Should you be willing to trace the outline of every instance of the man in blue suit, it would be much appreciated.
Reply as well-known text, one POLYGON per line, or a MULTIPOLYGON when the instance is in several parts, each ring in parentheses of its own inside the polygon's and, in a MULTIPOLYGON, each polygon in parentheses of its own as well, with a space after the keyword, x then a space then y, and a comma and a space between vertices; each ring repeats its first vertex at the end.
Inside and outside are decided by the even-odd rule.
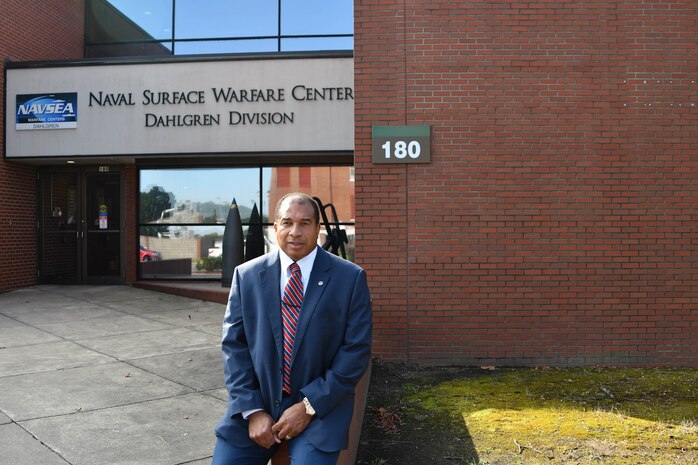
POLYGON ((229 392, 228 410, 216 429, 217 440, 211 465, 265 465, 283 440, 287 442, 292 465, 336 465, 340 450, 347 447, 349 426, 352 417, 355 386, 369 363, 371 339, 371 304, 365 272, 359 266, 328 253, 316 245, 320 229, 318 205, 309 195, 294 192, 283 197, 276 206, 274 228, 280 249, 238 266, 235 270, 224 321, 222 346, 226 386, 229 392), (299 312, 289 324, 289 301, 298 298, 299 312), (296 296, 287 299, 287 285, 296 290, 289 293, 296 296))

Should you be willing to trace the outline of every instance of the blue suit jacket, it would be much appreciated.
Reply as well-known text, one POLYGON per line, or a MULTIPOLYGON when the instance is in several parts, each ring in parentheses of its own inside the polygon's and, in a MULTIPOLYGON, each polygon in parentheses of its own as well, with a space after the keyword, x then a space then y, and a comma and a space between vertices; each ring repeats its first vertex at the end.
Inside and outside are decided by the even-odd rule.
MULTIPOLYGON (((303 434, 317 448, 324 451, 334 451, 346 448, 354 400, 354 388, 369 363, 371 338, 371 304, 365 272, 359 266, 328 253, 319 246, 301 309, 292 358, 291 380, 293 401, 298 402, 307 396, 317 413, 303 434)), ((254 446, 248 435, 248 425, 240 413, 261 407, 276 420, 281 416, 282 382, 282 347, 283 343, 280 294, 280 264, 278 250, 236 267, 234 274, 223 326, 222 346, 226 386, 229 392, 228 410, 216 429, 216 435, 238 446, 254 446)))

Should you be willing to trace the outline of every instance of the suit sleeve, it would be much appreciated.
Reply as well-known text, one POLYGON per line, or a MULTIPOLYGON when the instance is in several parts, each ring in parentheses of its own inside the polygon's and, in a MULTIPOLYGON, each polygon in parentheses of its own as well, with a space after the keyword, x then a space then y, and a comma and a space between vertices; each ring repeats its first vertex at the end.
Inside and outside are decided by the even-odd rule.
POLYGON ((312 405, 319 417, 323 417, 333 409, 345 396, 353 393, 356 384, 368 366, 370 355, 372 327, 372 313, 370 297, 365 271, 361 269, 356 275, 348 308, 347 324, 344 333, 343 342, 324 377, 316 379, 300 390, 310 400, 312 405))
POLYGON ((240 285, 240 274, 236 268, 233 278, 224 320, 222 338, 222 351, 224 366, 225 383, 230 396, 231 406, 230 414, 233 416, 248 410, 262 409, 264 405, 250 355, 245 329, 242 308, 242 299, 240 285))

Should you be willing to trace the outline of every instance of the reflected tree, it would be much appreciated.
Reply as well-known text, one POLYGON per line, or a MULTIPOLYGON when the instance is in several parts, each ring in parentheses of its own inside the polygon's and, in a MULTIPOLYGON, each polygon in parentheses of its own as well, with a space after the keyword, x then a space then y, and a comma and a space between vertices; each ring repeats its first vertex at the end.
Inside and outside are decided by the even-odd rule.
MULTIPOLYGON (((140 192, 140 210, 139 215, 141 224, 146 223, 154 223, 159 219, 164 211, 171 208, 175 202, 174 194, 166 192, 162 186, 152 186, 149 192, 140 192)), ((168 231, 168 226, 141 226, 141 234, 149 236, 157 236, 159 231, 160 233, 168 231)))

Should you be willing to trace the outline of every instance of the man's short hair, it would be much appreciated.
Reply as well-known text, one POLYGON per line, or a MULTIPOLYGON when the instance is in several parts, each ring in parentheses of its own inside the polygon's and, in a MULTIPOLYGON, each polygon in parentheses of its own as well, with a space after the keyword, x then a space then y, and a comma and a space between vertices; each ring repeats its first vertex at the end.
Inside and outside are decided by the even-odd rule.
POLYGON ((312 206, 314 214, 314 220, 316 224, 320 224, 320 218, 319 207, 316 201, 312 197, 307 194, 300 192, 294 192, 285 195, 279 199, 276 205, 275 210, 275 221, 280 219, 279 215, 281 206, 284 201, 288 199, 292 199, 290 203, 306 204, 308 203, 312 206))

